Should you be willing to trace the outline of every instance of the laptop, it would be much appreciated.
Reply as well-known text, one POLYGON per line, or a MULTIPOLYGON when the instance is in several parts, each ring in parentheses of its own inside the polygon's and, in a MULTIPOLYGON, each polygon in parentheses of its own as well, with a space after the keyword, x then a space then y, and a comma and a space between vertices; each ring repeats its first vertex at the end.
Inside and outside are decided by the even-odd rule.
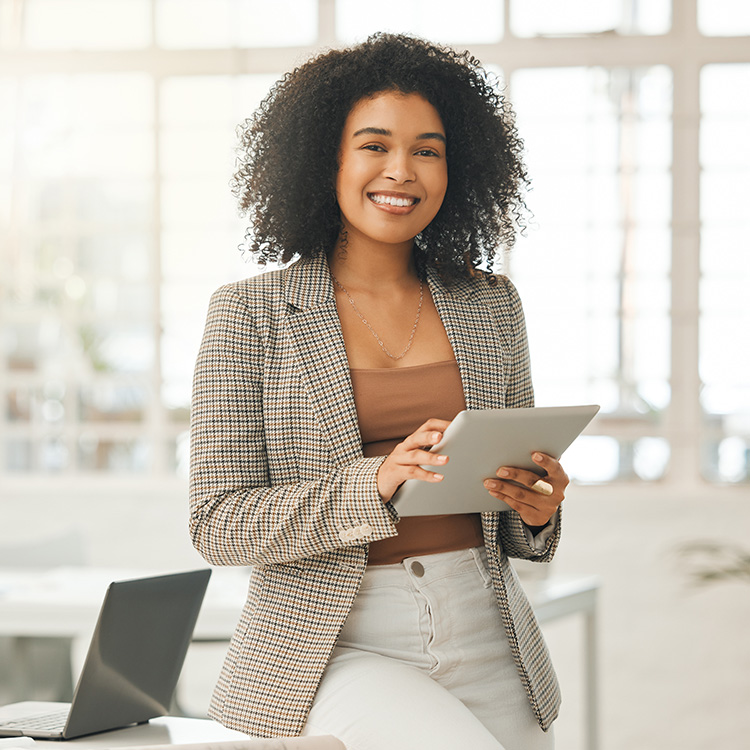
POLYGON ((0 737, 26 736, 41 739, 67 739, 142 723, 168 713, 211 573, 210 568, 187 572, 111 583, 107 590, 88 652, 71 703, 27 701, 0 707, 0 737))

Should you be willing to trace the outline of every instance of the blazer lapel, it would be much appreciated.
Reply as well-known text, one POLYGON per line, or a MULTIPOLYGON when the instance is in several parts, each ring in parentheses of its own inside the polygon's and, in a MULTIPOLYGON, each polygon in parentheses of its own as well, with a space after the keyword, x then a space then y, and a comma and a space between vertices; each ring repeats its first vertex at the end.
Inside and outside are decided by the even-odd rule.
POLYGON ((349 463, 362 457, 361 439, 344 341, 337 312, 331 279, 325 256, 299 261, 288 269, 285 278, 285 295, 288 306, 287 328, 298 362, 302 388, 306 391, 320 424, 329 437, 334 458, 340 464, 349 463))
MULTIPOLYGON (((284 292, 288 308, 287 327, 299 367, 302 386, 322 427, 329 436, 334 457, 342 465, 362 457, 361 438, 345 346, 326 258, 322 256, 298 261, 287 269, 284 292)), ((461 375, 467 409, 502 408, 505 394, 504 354, 496 328, 497 324, 488 305, 482 301, 481 287, 466 281, 459 281, 449 289, 444 286, 434 270, 428 269, 428 281, 434 301, 454 351, 461 375)))
POLYGON ((505 386, 504 363, 505 357, 496 328, 497 323, 488 305, 481 300, 481 287, 463 279, 448 289, 443 285, 436 272, 430 269, 428 275, 431 293, 454 351, 462 379, 466 404, 468 409, 503 408, 505 401, 505 386))

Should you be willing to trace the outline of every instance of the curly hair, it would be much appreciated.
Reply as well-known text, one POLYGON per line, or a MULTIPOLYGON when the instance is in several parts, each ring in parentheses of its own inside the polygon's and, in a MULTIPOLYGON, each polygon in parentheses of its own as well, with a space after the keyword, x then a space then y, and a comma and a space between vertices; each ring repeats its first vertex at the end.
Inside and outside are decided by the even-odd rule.
POLYGON ((522 194, 529 182, 521 157, 523 145, 516 132, 514 116, 498 89, 496 81, 469 52, 460 52, 410 36, 379 33, 350 48, 324 52, 285 75, 272 88, 253 116, 239 126, 238 165, 231 186, 250 222, 243 247, 262 264, 331 252, 343 227, 336 196, 339 146, 346 118, 357 101, 387 91, 420 95, 436 108, 446 130, 448 185, 443 204, 434 219, 415 240, 415 256, 420 266, 433 265, 446 283, 476 274, 478 268, 491 268, 498 246, 512 247, 517 230, 525 227, 526 208, 522 194))

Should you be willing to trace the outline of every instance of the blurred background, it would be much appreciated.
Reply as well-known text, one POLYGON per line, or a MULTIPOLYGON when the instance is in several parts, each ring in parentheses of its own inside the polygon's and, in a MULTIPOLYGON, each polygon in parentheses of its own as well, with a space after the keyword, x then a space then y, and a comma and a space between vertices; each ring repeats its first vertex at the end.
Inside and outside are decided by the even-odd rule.
MULTIPOLYGON (((538 406, 598 402, 602 413, 564 458, 575 483, 566 502, 564 540, 549 577, 596 575, 599 745, 607 750, 745 748, 750 731, 750 649, 746 630, 750 615, 750 87, 750 2, 731 0, 345 0, 0 0, 0 567, 12 567, 41 541, 72 537, 73 562, 97 567, 174 569, 202 564, 187 538, 187 471, 191 376, 210 293, 219 285, 261 271, 239 250, 246 227, 229 190, 238 122, 249 116, 274 80, 321 48, 352 43, 380 30, 408 32, 473 52, 497 77, 516 112, 532 182, 532 224, 499 268, 517 283, 526 309, 538 406)), ((585 747, 586 634, 575 616, 544 625, 566 696, 557 732, 559 750, 585 747)), ((188 658, 184 703, 195 716, 204 713, 225 643, 188 658)), ((17 698, 6 676, 6 696, 17 698)))

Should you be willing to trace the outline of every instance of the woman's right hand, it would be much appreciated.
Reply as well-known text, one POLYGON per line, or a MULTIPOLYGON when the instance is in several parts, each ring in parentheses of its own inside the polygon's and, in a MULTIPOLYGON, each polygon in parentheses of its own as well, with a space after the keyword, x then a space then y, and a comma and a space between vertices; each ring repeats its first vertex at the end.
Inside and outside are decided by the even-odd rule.
POLYGON ((384 502, 389 501, 402 483, 408 479, 415 479, 431 482, 438 482, 444 479, 442 475, 425 469, 420 465, 444 466, 448 460, 447 456, 433 453, 428 450, 442 440, 444 431, 451 422, 439 419, 429 419, 414 432, 397 445, 380 466, 377 476, 377 487, 380 495, 384 502))

